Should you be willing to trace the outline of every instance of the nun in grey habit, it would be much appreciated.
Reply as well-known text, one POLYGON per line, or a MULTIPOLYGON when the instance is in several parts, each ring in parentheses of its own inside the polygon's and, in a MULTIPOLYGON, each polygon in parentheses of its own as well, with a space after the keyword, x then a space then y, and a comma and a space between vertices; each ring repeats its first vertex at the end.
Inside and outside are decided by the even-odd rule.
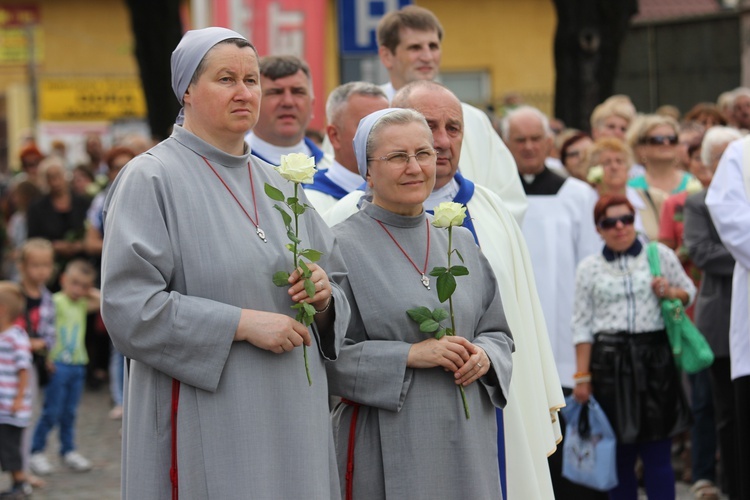
POLYGON ((336 281, 343 279, 345 269, 331 232, 313 210, 301 217, 300 237, 305 247, 324 252, 319 265, 311 265, 316 292, 308 301, 320 312, 309 329, 294 320, 291 306, 305 297, 300 280, 281 288, 272 285, 273 272, 292 269, 292 254, 285 248, 288 238, 281 218, 263 188, 269 182, 290 197, 294 188, 267 164, 251 156, 243 138, 257 120, 260 96, 257 52, 241 35, 220 27, 187 32, 172 55, 173 88, 184 109, 184 121, 168 139, 131 161, 118 176, 106 201, 102 284, 103 316, 116 348, 131 359, 125 391, 123 426, 122 490, 124 499, 169 499, 174 492, 182 499, 328 499, 340 496, 328 407, 327 383, 323 360, 335 360, 349 320, 349 307, 336 281), (301 346, 306 342, 313 385, 308 385, 301 346))
POLYGON ((331 393, 343 398, 332 414, 342 496, 357 499, 501 499, 497 451, 495 407, 505 406, 510 379, 513 347, 494 274, 468 230, 459 226, 453 229, 453 248, 459 249, 470 275, 457 277, 457 289, 453 296, 457 336, 435 340, 432 333, 423 333, 405 312, 414 307, 447 308, 438 298, 433 277, 429 289, 423 276, 436 266, 447 267, 448 230, 433 227, 422 206, 435 183, 436 154, 415 154, 421 151, 434 151, 431 131, 421 114, 410 109, 387 109, 370 114, 361 121, 353 141, 360 171, 372 193, 372 202, 364 201, 360 211, 333 228, 349 271, 342 284, 352 311, 344 344, 337 360, 326 362, 331 393), (457 383, 463 383, 471 417, 466 418, 457 383), (405 164, 388 156, 396 152, 410 154, 405 164))

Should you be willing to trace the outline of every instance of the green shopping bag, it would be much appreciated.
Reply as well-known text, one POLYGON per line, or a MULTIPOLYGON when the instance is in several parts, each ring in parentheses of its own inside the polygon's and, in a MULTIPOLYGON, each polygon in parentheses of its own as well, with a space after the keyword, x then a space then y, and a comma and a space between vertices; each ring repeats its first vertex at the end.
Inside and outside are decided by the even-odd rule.
MULTIPOLYGON (((665 327, 674 357, 676 366, 691 374, 709 367, 714 362, 714 355, 706 339, 698 330, 686 314, 682 302, 678 299, 662 299, 660 304, 665 327)), ((658 250, 656 243, 652 242, 647 245, 647 253, 651 274, 655 277, 661 277, 661 271, 658 250)))

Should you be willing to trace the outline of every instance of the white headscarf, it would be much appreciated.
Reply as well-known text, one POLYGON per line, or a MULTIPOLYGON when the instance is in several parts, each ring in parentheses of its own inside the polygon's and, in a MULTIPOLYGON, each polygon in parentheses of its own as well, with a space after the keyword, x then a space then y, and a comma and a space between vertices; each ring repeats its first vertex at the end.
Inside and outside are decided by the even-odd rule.
POLYGON ((360 175, 366 179, 367 169, 367 142, 372 129, 379 120, 385 115, 395 111, 398 111, 402 108, 388 108, 376 111, 366 116, 360 120, 358 127, 353 139, 353 146, 357 162, 360 175))

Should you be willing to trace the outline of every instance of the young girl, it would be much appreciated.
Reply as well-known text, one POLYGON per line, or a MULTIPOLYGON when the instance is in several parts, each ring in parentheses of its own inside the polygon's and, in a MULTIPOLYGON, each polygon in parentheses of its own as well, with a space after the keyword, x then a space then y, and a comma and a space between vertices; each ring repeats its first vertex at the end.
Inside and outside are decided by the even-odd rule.
MULTIPOLYGON (((46 366, 46 355, 53 347, 56 339, 55 322, 55 309, 51 294, 45 285, 53 274, 54 254, 51 242, 40 238, 31 238, 21 246, 18 263, 21 290, 26 299, 26 306, 17 323, 29 334, 32 352, 34 356, 34 369, 30 371, 30 384, 33 402, 37 399, 39 386, 46 384, 48 374, 46 366)), ((31 445, 31 430, 25 428, 23 438, 24 469, 28 469, 28 464, 31 445)), ((29 483, 33 486, 43 486, 43 481, 35 476, 27 475, 29 483)))

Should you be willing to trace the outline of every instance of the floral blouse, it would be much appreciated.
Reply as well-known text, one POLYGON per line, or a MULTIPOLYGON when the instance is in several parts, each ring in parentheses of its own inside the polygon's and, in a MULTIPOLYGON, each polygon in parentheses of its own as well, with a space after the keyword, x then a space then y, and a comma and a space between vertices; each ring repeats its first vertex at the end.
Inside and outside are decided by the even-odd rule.
MULTIPOLYGON (((594 334, 625 332, 638 334, 664 329, 659 300, 651 289, 652 278, 647 258, 647 253, 641 242, 637 240, 626 252, 616 253, 605 246, 601 254, 592 255, 580 262, 576 274, 576 286, 572 327, 573 344, 592 343, 594 334)), ((662 273, 672 286, 685 290, 688 294, 690 304, 694 300, 696 289, 693 283, 685 273, 675 253, 664 245, 657 243, 662 273)))

